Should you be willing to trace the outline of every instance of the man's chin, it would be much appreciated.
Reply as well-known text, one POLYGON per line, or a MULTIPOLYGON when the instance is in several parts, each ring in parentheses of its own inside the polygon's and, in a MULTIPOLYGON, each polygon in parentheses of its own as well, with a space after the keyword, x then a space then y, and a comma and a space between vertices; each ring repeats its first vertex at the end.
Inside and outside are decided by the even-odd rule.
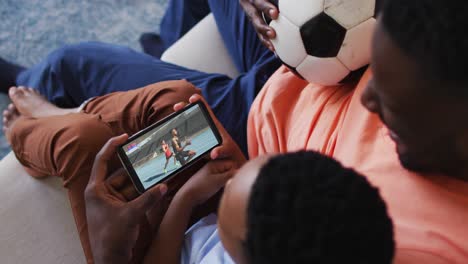
POLYGON ((460 164, 463 164, 463 160, 458 158, 457 159, 457 155, 445 153, 444 154, 440 153, 436 155, 428 155, 432 152, 430 150, 426 150, 417 152, 410 152, 406 145, 397 144, 397 148, 396 149, 400 163, 406 169, 413 172, 431 174, 437 173, 435 174, 455 175, 460 173, 460 164))
POLYGON ((422 173, 429 172, 431 171, 430 164, 429 166, 419 158, 416 158, 411 155, 407 153, 402 153, 398 151, 398 157, 401 165, 406 169, 413 172, 417 172, 422 173))
POLYGON ((399 159, 401 166, 410 171, 417 172, 422 172, 422 167, 416 163, 404 157, 400 156, 399 155, 399 159))

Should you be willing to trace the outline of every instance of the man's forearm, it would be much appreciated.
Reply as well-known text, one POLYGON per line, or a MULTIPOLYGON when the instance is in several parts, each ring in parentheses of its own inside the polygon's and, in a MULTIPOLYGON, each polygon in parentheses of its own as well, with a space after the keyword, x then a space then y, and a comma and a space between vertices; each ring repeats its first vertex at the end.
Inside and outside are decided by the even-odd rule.
POLYGON ((173 263, 180 263, 180 256, 185 234, 194 206, 190 200, 191 199, 185 199, 182 194, 178 193, 174 198, 169 207, 158 230, 157 234, 153 241, 149 251, 145 258, 145 263, 149 264, 160 263, 170 264, 173 263))
POLYGON ((128 256, 124 256, 118 253, 113 252, 116 254, 110 253, 103 255, 97 254, 93 256, 94 263, 97 264, 126 264, 130 262, 130 257, 128 256))

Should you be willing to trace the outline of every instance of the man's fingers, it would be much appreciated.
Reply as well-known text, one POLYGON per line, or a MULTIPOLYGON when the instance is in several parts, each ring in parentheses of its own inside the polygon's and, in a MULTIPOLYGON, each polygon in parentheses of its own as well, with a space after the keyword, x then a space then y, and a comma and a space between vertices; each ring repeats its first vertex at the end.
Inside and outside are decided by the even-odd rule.
POLYGON ((154 187, 147 191, 142 195, 131 202, 129 204, 135 211, 136 212, 144 214, 148 211, 153 207, 155 203, 159 202, 166 193, 167 191, 167 187, 165 184, 161 184, 154 187))
POLYGON ((254 0, 253 3, 257 9, 261 11, 271 18, 272 19, 274 20, 278 18, 279 11, 278 10, 276 6, 269 1, 265 0, 254 0))
POLYGON ((127 173, 123 168, 121 168, 115 172, 110 176, 106 179, 107 184, 113 189, 117 191, 119 193, 119 197, 123 197, 125 201, 129 201, 133 200, 137 197, 139 196, 139 195, 131 181, 130 178, 127 173))
POLYGON ((184 102, 180 102, 176 104, 175 104, 173 108, 175 112, 177 112, 184 108, 184 107, 188 104, 184 102))
POLYGON ((103 147, 97 155, 94 162, 92 171, 90 179, 90 182, 94 182, 98 181, 101 182, 105 180, 107 176, 107 164, 114 154, 118 146, 124 143, 128 138, 128 134, 124 134, 119 136, 111 138, 103 147))
POLYGON ((274 20, 278 18, 279 13, 277 8, 273 4, 268 1, 264 0, 256 0, 253 4, 245 5, 244 9, 255 28, 257 32, 267 38, 275 38, 276 34, 273 28, 269 27, 263 17, 263 13, 267 18, 268 17, 274 20))
POLYGON ((235 164, 233 161, 229 160, 218 160, 216 161, 211 161, 205 165, 207 168, 210 174, 218 174, 226 172, 236 168, 235 164))
POLYGON ((213 160, 218 160, 222 159, 231 158, 233 155, 233 151, 237 150, 237 146, 233 146, 230 144, 224 144, 213 149, 210 154, 210 158, 213 160))
POLYGON ((112 173, 106 180, 109 185, 118 190, 122 189, 123 187, 128 181, 127 181, 129 177, 127 173, 124 168, 119 168, 119 169, 112 173))
POLYGON ((275 49, 271 41, 263 35, 262 34, 258 34, 259 39, 260 39, 264 46, 265 46, 270 50, 273 52, 275 52, 275 49))
POLYGON ((222 159, 228 157, 230 153, 229 152, 229 147, 224 146, 226 145, 222 145, 215 148, 211 151, 210 156, 212 160, 222 159))
POLYGON ((275 21, 279 16, 279 11, 277 7, 272 3, 268 0, 240 0, 241 5, 255 29, 263 45, 264 45, 274 53, 275 49, 270 40, 276 38, 276 33, 274 29, 267 24, 264 18, 270 18, 275 21))
POLYGON ((266 22, 264 21, 259 9, 255 6, 251 4, 247 4, 244 6, 244 10, 250 20, 256 29, 257 30, 263 26, 266 26, 266 22))

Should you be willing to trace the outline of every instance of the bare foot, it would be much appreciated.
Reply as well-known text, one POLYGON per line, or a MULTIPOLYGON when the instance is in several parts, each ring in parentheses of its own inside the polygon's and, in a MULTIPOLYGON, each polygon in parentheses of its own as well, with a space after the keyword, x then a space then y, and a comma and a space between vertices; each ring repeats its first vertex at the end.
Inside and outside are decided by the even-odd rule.
POLYGON ((20 116, 20 115, 16 108, 13 104, 9 104, 9 105, 6 110, 3 111, 3 131, 8 142, 9 143, 11 144, 11 137, 10 139, 11 133, 11 129, 13 125, 20 116))
MULTIPOLYGON (((12 129, 17 121, 20 117, 21 115, 18 111, 14 104, 9 104, 9 105, 6 110, 3 111, 3 131, 6 138, 9 144, 12 145, 11 135, 12 129)), ((24 165, 23 166, 23 167, 28 174, 34 177, 39 178, 45 177, 48 175, 38 172, 31 168, 24 165)))
POLYGON ((49 102, 41 95, 35 90, 31 88, 27 88, 23 86, 17 87, 11 87, 9 90, 9 96, 20 115, 23 115, 27 117, 33 117, 35 118, 51 116, 62 115, 78 112, 78 108, 68 109, 60 108, 54 105, 49 102))

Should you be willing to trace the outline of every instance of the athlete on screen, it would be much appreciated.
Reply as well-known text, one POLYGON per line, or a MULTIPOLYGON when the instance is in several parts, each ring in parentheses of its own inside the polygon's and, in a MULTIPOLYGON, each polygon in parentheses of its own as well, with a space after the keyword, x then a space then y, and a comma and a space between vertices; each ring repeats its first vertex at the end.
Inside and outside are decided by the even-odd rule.
POLYGON ((174 165, 177 166, 177 162, 176 158, 174 154, 170 149, 169 145, 164 141, 166 140, 162 140, 161 142, 161 146, 164 153, 165 153, 166 161, 164 168, 164 172, 166 175, 167 171, 167 166, 170 159, 172 156, 174 159, 174 165))
POLYGON ((192 143, 188 140, 185 141, 185 145, 183 147, 180 141, 177 129, 173 128, 175 129, 172 129, 172 147, 174 151, 176 159, 180 162, 181 165, 185 165, 185 163, 189 161, 192 157, 196 155, 196 152, 192 150, 183 150, 189 145, 192 143))

